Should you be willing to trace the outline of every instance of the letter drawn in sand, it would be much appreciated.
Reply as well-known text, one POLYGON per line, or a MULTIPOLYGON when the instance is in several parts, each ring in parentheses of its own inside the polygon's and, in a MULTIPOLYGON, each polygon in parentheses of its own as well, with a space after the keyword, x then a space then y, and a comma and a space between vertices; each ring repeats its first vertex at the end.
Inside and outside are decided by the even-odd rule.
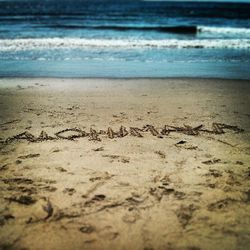
POLYGON ((166 125, 162 128, 158 128, 158 130, 152 125, 146 125, 141 128, 135 127, 130 127, 128 131, 122 124, 118 132, 114 132, 114 130, 110 127, 106 130, 99 130, 99 132, 91 127, 89 133, 88 133, 78 128, 67 128, 55 133, 55 137, 49 136, 45 131, 41 131, 40 135, 37 137, 27 131, 24 132, 11 137, 7 138, 3 143, 7 144, 16 141, 25 140, 29 142, 39 142, 51 140, 57 140, 61 139, 70 140, 74 141, 76 139, 89 136, 89 141, 101 141, 101 138, 99 138, 99 135, 107 135, 108 139, 121 138, 130 135, 136 137, 143 137, 142 133, 146 132, 150 132, 151 135, 158 138, 165 138, 162 136, 167 136, 171 133, 180 133, 192 136, 197 136, 203 133, 218 135, 226 133, 225 130, 230 130, 236 133, 244 132, 244 129, 242 129, 237 126, 229 125, 221 123, 212 123, 212 130, 205 129, 202 124, 198 126, 194 127, 187 125, 180 127, 170 125, 166 125))
POLYGON ((59 138, 64 139, 73 140, 77 138, 84 137, 87 135, 86 132, 81 130, 82 129, 74 128, 69 128, 62 130, 54 134, 59 138), (71 133, 66 133, 69 132, 71 133))

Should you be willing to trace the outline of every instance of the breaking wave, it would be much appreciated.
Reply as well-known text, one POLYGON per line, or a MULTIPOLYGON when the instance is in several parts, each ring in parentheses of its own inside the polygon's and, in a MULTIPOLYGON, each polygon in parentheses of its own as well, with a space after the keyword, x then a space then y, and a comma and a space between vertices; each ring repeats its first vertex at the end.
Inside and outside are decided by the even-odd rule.
POLYGON ((198 49, 202 48, 213 49, 223 49, 227 48, 234 49, 250 49, 250 39, 212 39, 214 40, 206 39, 183 40, 175 39, 153 40, 122 39, 121 40, 105 39, 95 39, 73 38, 35 38, 30 39, 0 39, 0 51, 13 51, 32 50, 55 49, 93 49, 97 48, 102 49, 145 49, 149 48, 168 49, 198 49))
POLYGON ((222 27, 198 26, 197 28, 198 32, 205 33, 227 34, 244 35, 250 35, 250 28, 245 28, 227 27, 222 27))

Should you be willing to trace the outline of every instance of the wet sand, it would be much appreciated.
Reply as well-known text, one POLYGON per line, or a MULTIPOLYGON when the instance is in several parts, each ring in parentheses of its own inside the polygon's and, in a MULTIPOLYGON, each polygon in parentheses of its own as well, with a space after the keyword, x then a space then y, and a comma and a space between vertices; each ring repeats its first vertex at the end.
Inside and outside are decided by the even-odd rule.
POLYGON ((65 249, 117 249, 150 250, 157 249, 196 250, 201 249, 210 250, 250 249, 250 243, 250 128, 250 81, 194 79, 143 79, 139 80, 83 79, 38 79, 5 78, 0 81, 0 249, 58 250, 65 249))

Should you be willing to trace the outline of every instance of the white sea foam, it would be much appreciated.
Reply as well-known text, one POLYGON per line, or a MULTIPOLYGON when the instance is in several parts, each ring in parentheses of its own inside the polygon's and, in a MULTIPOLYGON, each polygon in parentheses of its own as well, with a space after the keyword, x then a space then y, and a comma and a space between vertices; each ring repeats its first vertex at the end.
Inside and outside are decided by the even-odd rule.
POLYGON ((222 27, 216 27, 202 26, 198 26, 198 31, 201 32, 223 34, 227 34, 244 35, 250 35, 250 28, 246 28, 222 27))
POLYGON ((186 48, 184 49, 193 48, 197 48, 220 49, 224 48, 239 49, 250 49, 250 39, 206 39, 184 40, 173 39, 155 40, 139 40, 125 39, 121 40, 105 39, 94 39, 72 38, 39 38, 37 39, 4 39, 0 40, 0 51, 13 51, 32 50, 55 49, 86 49, 97 48, 103 49, 107 48, 116 49, 136 49, 157 48, 161 49, 168 48, 186 48))

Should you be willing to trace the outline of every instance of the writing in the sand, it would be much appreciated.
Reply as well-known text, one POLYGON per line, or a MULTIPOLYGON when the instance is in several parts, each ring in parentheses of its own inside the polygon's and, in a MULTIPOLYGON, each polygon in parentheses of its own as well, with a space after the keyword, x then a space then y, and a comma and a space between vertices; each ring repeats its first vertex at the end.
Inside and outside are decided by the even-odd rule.
POLYGON ((61 139, 68 140, 74 140, 80 138, 87 137, 91 141, 101 141, 101 137, 105 137, 110 139, 126 137, 126 136, 143 137, 147 133, 158 138, 162 138, 166 137, 171 133, 180 133, 193 136, 197 136, 202 133, 217 134, 223 134, 228 131, 232 131, 237 133, 245 131, 237 126, 228 125, 223 123, 213 123, 211 130, 207 129, 202 125, 197 126, 193 127, 188 125, 185 125, 181 127, 166 125, 161 128, 156 128, 152 125, 146 125, 141 128, 135 127, 131 127, 127 128, 123 126, 120 126, 119 130, 115 131, 110 127, 106 130, 100 130, 98 131, 92 128, 87 132, 79 128, 67 128, 57 132, 52 136, 48 135, 46 131, 41 131, 39 136, 37 137, 27 131, 8 138, 4 142, 8 143, 21 140, 25 140, 31 142, 39 142, 51 140, 57 140, 61 139))

